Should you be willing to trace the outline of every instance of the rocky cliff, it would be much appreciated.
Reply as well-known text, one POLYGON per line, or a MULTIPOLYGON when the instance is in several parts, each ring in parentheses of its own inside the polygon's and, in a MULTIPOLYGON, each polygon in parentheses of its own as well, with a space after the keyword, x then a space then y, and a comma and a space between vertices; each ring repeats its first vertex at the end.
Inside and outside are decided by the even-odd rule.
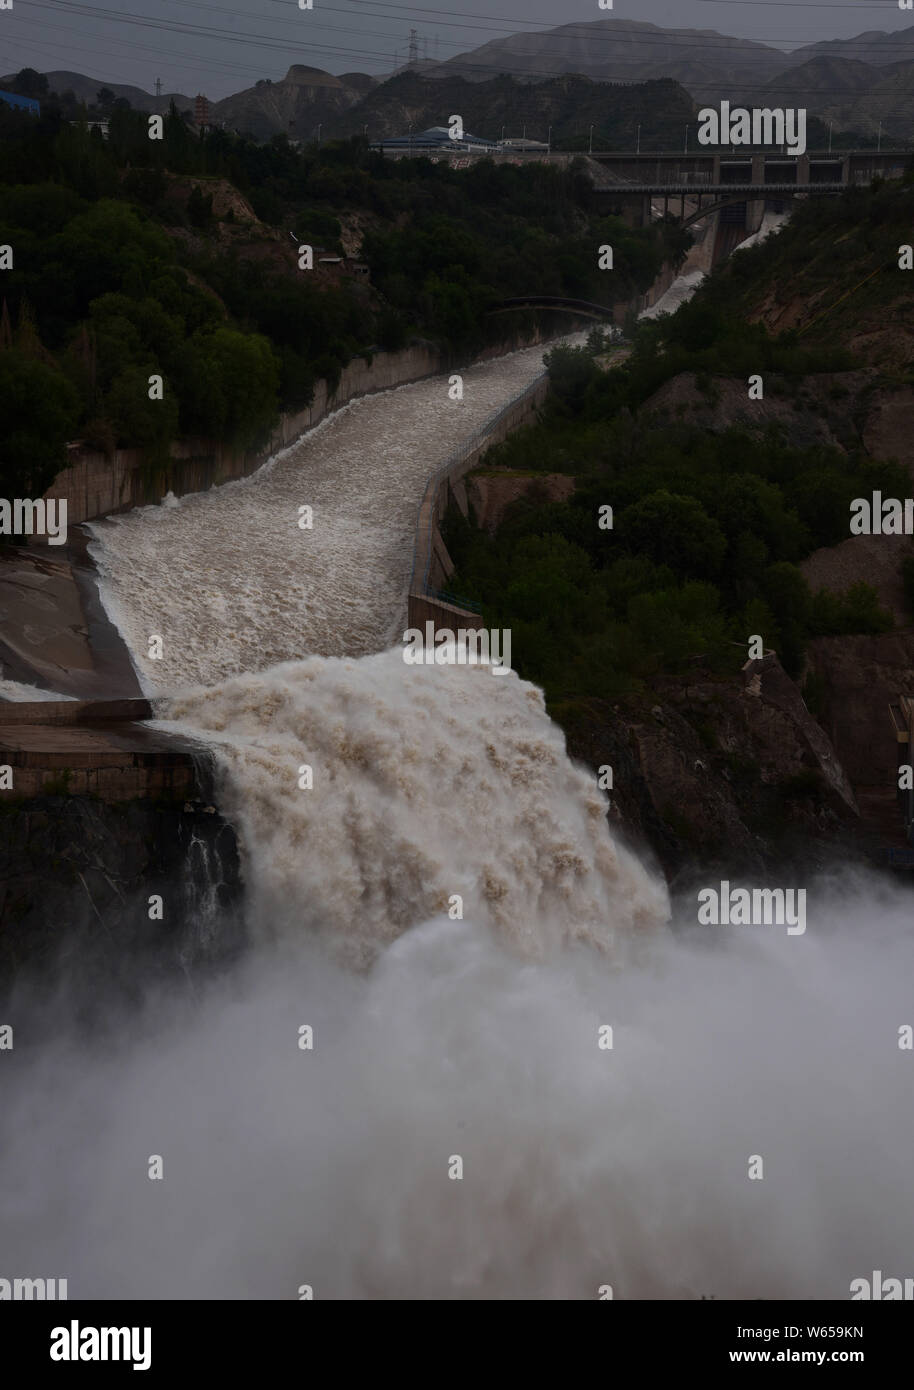
POLYGON ((0 998, 4 997, 25 966, 43 979, 44 987, 89 995, 94 990, 128 996, 149 973, 184 971, 197 960, 227 956, 240 945, 240 927, 234 911, 240 898, 239 863, 234 831, 213 808, 202 803, 138 801, 112 806, 90 797, 60 795, 0 803, 0 998))
POLYGON ((648 842, 668 876, 674 880, 698 866, 750 872, 788 861, 802 862, 807 870, 828 860, 836 844, 851 845, 857 837, 860 815, 853 788, 826 733, 809 711, 796 684, 785 674, 775 654, 748 663, 738 678, 718 677, 696 670, 693 679, 658 679, 649 697, 612 703, 594 700, 561 713, 571 755, 597 768, 612 766, 611 820, 637 843, 648 842))

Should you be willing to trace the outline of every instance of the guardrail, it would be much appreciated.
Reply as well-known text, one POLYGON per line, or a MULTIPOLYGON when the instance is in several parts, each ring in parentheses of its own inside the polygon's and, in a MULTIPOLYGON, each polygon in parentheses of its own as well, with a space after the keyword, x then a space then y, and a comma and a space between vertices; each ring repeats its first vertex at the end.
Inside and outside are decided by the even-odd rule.
POLYGON ((842 193, 850 185, 838 182, 790 183, 737 183, 703 184, 678 182, 672 183, 653 181, 648 183, 619 182, 601 187, 600 191, 636 194, 668 194, 672 195, 739 194, 751 195, 754 199, 791 193, 842 193))
POLYGON ((428 596, 446 604, 478 614, 482 614, 482 605, 476 601, 447 591, 430 588, 426 590, 428 596))

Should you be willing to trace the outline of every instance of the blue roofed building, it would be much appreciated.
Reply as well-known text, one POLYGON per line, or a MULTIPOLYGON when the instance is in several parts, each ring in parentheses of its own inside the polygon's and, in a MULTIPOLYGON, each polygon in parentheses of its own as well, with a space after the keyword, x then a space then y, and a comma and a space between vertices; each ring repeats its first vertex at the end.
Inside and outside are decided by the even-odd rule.
POLYGON ((465 132, 461 140, 451 140, 448 127, 444 126, 436 126, 424 131, 383 139, 371 147, 386 154, 411 154, 415 155, 439 153, 497 152, 498 147, 497 143, 465 132))
POLYGON ((21 109, 35 115, 40 115, 40 104, 38 100, 25 97, 12 93, 6 91, 0 90, 0 101, 16 109, 21 109))

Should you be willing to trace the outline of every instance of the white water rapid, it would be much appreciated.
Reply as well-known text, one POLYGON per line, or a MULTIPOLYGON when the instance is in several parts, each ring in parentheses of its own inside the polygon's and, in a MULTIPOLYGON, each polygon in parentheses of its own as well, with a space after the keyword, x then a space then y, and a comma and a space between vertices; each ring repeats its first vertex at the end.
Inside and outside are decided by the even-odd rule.
POLYGON ((362 655, 388 647, 403 632, 417 510, 430 474, 458 445, 543 371, 543 349, 534 347, 463 371, 464 400, 451 401, 445 376, 356 400, 331 416, 251 477, 157 506, 138 509, 93 526, 92 552, 101 573, 101 593, 106 609, 128 642, 139 675, 149 693, 171 691, 184 684, 212 684, 224 677, 307 655, 362 655), (163 659, 148 658, 148 640, 153 634, 163 638, 163 659), (299 507, 313 508, 313 529, 299 529, 299 507))
POLYGON ((612 953, 640 928, 655 927, 667 917, 666 892, 627 850, 614 844, 606 829, 606 801, 593 776, 570 764, 562 733, 545 714, 542 692, 515 674, 494 675, 487 666, 408 666, 397 648, 362 660, 312 658, 237 678, 168 703, 169 718, 212 741, 221 753, 220 807, 239 829, 257 932, 273 939, 320 932, 357 962, 365 962, 404 931, 444 911, 459 894, 464 917, 489 929, 523 955, 537 956, 576 939, 612 953), (299 768, 311 768, 313 786, 299 788, 299 768))

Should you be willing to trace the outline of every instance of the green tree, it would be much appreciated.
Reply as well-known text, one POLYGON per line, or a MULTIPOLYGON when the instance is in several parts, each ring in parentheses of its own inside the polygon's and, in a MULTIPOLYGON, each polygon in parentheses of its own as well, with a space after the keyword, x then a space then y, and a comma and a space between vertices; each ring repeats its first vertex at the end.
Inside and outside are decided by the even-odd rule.
POLYGON ((16 74, 12 86, 16 94, 34 99, 38 99, 46 95, 50 89, 47 77, 32 68, 27 67, 22 69, 16 74))
POLYGON ((663 489, 650 494, 626 509, 615 521, 615 529, 622 543, 630 551, 644 554, 656 564, 667 564, 684 577, 714 579, 719 575, 727 548, 726 538, 718 525, 695 498, 675 495, 663 489))
POLYGON ((7 498, 39 498, 59 471, 66 466, 66 443, 73 435, 79 413, 79 400, 76 390, 61 373, 43 362, 8 349, 0 353, 0 494, 7 498))
POLYGON ((129 366, 117 375, 103 400, 102 415, 113 423, 118 446, 127 447, 142 447, 151 461, 160 462, 168 457, 170 443, 177 433, 178 421, 178 404, 172 384, 166 380, 163 400, 150 400, 148 375, 142 367, 129 366))
POLYGON ((187 399, 186 424, 194 431, 244 446, 251 446, 266 432, 277 414, 281 364, 267 339, 259 335, 241 333, 226 326, 211 331, 202 330, 195 333, 182 357, 181 388, 187 399))
POLYGON ((204 229, 210 226, 213 220, 213 194, 204 195, 200 186, 195 183, 187 200, 186 208, 190 224, 199 229, 204 229))
POLYGON ((778 654, 782 664, 789 674, 797 676, 801 663, 811 608, 811 596, 809 588, 800 571, 792 564, 781 562, 770 566, 765 572, 762 581, 763 595, 773 614, 778 634, 778 654))

